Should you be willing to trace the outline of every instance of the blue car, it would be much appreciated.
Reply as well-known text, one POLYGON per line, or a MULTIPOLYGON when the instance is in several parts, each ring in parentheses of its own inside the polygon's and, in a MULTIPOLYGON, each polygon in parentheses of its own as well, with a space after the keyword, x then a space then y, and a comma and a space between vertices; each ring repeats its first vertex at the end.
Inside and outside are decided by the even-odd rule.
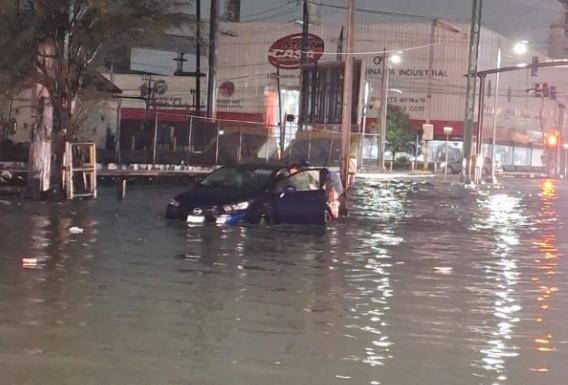
POLYGON ((196 183, 194 187, 172 199, 166 208, 166 218, 182 220, 191 223, 237 224, 241 223, 260 224, 302 224, 323 225, 337 219, 346 213, 345 204, 345 196, 338 174, 325 168, 312 168, 304 169, 292 175, 285 168, 268 166, 243 165, 231 167, 223 167, 215 171, 196 183))

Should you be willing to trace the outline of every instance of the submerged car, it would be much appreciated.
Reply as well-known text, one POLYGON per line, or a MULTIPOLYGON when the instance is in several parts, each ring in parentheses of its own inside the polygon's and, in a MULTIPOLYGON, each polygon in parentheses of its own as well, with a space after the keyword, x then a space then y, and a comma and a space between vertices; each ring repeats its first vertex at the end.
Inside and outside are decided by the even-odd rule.
POLYGON ((183 220, 192 223, 206 223, 229 224, 249 223, 254 224, 304 224, 323 225, 336 219, 346 213, 344 191, 338 174, 325 168, 312 168, 300 170, 292 175, 284 168, 265 166, 242 165, 231 167, 223 167, 211 173, 193 187, 171 200, 166 209, 166 218, 183 220))

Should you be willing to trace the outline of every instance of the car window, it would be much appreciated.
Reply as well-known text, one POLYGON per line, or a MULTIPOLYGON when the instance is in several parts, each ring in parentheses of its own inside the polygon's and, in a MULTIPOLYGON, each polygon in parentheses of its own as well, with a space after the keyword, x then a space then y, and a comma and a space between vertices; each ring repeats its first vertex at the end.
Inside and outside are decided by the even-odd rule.
POLYGON ((273 170, 269 169, 243 169, 230 167, 226 167, 218 170, 207 176, 199 185, 210 187, 217 187, 232 188, 248 190, 258 190, 265 187, 273 174, 273 170))
POLYGON ((332 190, 339 195, 343 194, 343 185, 340 177, 338 173, 330 171, 327 174, 325 186, 326 190, 329 194, 332 190))
POLYGON ((278 182, 273 190, 275 193, 279 193, 283 192, 284 188, 290 186, 294 187, 297 192, 304 191, 312 191, 320 189, 321 186, 320 181, 320 170, 304 170, 306 171, 301 171, 289 177, 278 182))

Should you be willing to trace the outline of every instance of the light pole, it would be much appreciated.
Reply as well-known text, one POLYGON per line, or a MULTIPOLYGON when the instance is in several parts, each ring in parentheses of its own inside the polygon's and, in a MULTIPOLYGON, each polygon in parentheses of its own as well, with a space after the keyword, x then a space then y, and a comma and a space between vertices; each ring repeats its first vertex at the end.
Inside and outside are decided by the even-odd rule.
POLYGON ((351 153, 350 148, 352 121, 352 117, 353 65, 354 24, 355 22, 354 16, 355 4, 355 0, 349 0, 346 18, 347 29, 346 36, 346 51, 344 67, 344 81, 342 107, 342 123, 341 148, 342 160, 341 164, 343 168, 341 174, 346 189, 351 187, 349 182, 350 178, 349 162, 351 153))
POLYGON ((394 64, 395 65, 400 64, 402 60, 400 53, 391 54, 387 53, 385 48, 385 52, 383 55, 383 60, 381 92, 381 120, 380 141, 379 145, 380 149, 379 156, 379 167, 381 171, 385 171, 385 160, 386 138, 388 111, 388 98, 390 78, 390 70, 394 64))
MULTIPOLYGON (((433 108, 433 81, 434 63, 435 49, 436 45, 441 43, 441 39, 436 40, 436 30, 438 29, 448 31, 455 34, 461 34, 462 32, 461 28, 441 18, 437 18, 432 21, 430 31, 430 45, 428 58, 427 91, 425 124, 429 127, 431 124, 433 108)), ((428 140, 425 140, 423 148, 424 166, 424 170, 427 170, 428 166, 428 140)))
MULTIPOLYGON (((494 116, 493 120, 492 139, 492 144, 491 149, 492 153, 491 158, 491 180, 493 184, 497 183, 495 172, 496 145, 496 135, 498 120, 498 104, 499 90, 500 74, 499 71, 496 75, 495 89, 494 100, 494 110, 493 114, 494 116)), ((498 42, 497 65, 497 69, 501 68, 502 55, 501 44, 501 39, 500 37, 498 42)))
POLYGON ((449 136, 451 135, 453 131, 453 127, 452 127, 447 126, 443 128, 444 134, 446 135, 445 152, 445 162, 444 175, 444 179, 447 180, 448 161, 449 143, 449 136))
MULTIPOLYGON (((499 92, 500 76, 500 72, 496 72, 496 77, 494 97, 494 102, 493 115, 494 113, 492 132, 492 144, 491 149, 492 153, 491 158, 491 179, 493 184, 498 183, 495 175, 496 155, 496 136, 498 120, 498 106, 499 92)), ((520 41, 514 45, 513 52, 517 55, 522 55, 526 54, 528 50, 527 41, 520 41)), ((502 58, 501 37, 498 41, 497 64, 497 70, 501 69, 502 62, 502 58)))

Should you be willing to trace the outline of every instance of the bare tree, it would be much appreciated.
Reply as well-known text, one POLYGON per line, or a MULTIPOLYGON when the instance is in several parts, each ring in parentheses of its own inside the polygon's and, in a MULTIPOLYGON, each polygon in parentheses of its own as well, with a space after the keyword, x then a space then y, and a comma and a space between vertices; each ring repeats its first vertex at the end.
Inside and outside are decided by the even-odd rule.
POLYGON ((168 32, 189 22, 188 15, 179 11, 190 0, 0 0, 0 17, 3 21, 0 26, 0 92, 16 92, 23 89, 34 89, 34 99, 36 103, 36 123, 33 128, 30 146, 30 185, 36 178, 36 188, 45 191, 51 186, 56 188, 61 182, 61 169, 63 158, 63 141, 78 139, 79 125, 73 123, 80 94, 88 86, 94 60, 103 46, 120 42, 132 42, 168 32), (52 162, 55 168, 53 174, 49 166, 52 162))

